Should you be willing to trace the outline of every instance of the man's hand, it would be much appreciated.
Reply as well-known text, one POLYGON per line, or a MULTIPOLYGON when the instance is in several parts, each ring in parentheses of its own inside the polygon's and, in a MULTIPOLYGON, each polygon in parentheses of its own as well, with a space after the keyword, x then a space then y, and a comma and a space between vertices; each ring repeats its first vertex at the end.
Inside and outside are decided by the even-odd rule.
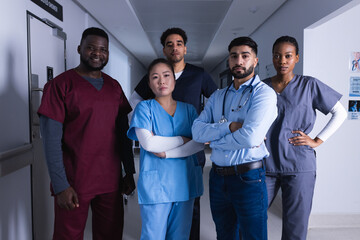
POLYGON ((130 195, 135 189, 136 188, 133 176, 132 174, 126 174, 124 178, 123 179, 123 183, 122 194, 130 195))
POLYGON ((232 133, 236 131, 242 127, 242 123, 238 122, 231 122, 231 125, 230 123, 229 128, 231 132, 232 133))
POLYGON ((68 188, 56 195, 56 201, 60 208, 63 208, 68 210, 72 210, 77 207, 79 207, 79 204, 78 197, 75 191, 72 187, 70 187, 68 188))

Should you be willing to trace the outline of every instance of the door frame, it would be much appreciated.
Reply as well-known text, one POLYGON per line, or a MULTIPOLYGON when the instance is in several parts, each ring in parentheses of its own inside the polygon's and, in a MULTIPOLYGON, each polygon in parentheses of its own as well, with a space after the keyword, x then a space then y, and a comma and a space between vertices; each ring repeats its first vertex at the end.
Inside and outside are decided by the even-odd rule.
POLYGON ((28 74, 28 93, 29 115, 29 131, 30 143, 32 146, 32 159, 30 165, 31 173, 30 171, 31 191, 31 198, 32 230, 32 238, 36 240, 36 234, 38 230, 36 226, 35 220, 34 207, 34 174, 34 170, 35 158, 37 157, 37 153, 40 149, 35 149, 39 145, 38 142, 41 141, 40 136, 39 126, 34 127, 35 125, 38 125, 38 123, 34 123, 33 114, 33 101, 32 96, 34 91, 42 91, 43 89, 38 87, 34 87, 33 82, 33 78, 31 56, 31 19, 34 18, 45 24, 53 29, 53 35, 63 40, 64 44, 64 72, 67 68, 66 61, 66 44, 67 36, 61 27, 57 25, 49 20, 45 18, 41 18, 29 11, 26 11, 27 27, 27 52, 28 74))
POLYGON ((64 40, 64 61, 65 71, 67 70, 66 49, 66 40, 67 38, 66 33, 63 32, 63 28, 62 28, 49 20, 45 18, 41 18, 29 11, 26 11, 27 27, 27 51, 28 73, 28 87, 29 91, 28 94, 29 100, 28 98, 29 104, 29 116, 30 122, 29 120, 30 125, 29 129, 30 133, 30 143, 32 143, 33 137, 33 127, 32 110, 32 94, 31 94, 33 90, 38 91, 42 91, 42 89, 33 89, 32 86, 32 82, 31 61, 31 35, 30 22, 31 18, 34 18, 47 25, 53 29, 53 34, 58 37, 64 40))

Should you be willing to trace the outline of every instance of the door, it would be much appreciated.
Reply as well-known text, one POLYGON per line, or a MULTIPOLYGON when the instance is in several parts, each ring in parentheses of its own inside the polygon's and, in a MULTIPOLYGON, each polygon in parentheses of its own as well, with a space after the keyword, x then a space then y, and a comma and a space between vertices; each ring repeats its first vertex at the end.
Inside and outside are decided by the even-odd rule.
POLYGON ((65 49, 66 35, 61 28, 52 23, 48 20, 40 18, 27 11, 28 49, 29 82, 30 94, 30 127, 34 158, 31 166, 32 196, 33 226, 33 234, 35 240, 52 239, 53 223, 54 219, 53 206, 54 202, 50 194, 50 181, 44 156, 39 123, 39 118, 36 112, 40 104, 42 94, 42 90, 46 82, 66 70, 65 53, 65 49))

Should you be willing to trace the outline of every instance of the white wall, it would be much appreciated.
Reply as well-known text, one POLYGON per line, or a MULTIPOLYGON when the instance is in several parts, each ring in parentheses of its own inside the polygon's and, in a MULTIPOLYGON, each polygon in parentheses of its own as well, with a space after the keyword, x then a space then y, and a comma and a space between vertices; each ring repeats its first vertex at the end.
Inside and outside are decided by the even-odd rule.
MULTIPOLYGON (((355 26, 360 12, 360 0, 355 0, 324 19, 304 30, 304 74, 315 76, 338 91, 343 95, 341 102, 347 110, 348 106, 350 76, 360 76, 360 73, 353 73, 349 70, 350 54, 354 51, 360 52, 360 33, 355 26)), ((360 189, 357 182, 360 166, 359 143, 358 137, 360 134, 360 120, 346 120, 341 127, 331 138, 317 149, 318 162, 318 175, 314 198, 313 209, 313 214, 360 214, 360 189)), ((325 125, 328 119, 319 113, 316 126, 312 132, 317 133, 325 125)), ((357 99, 353 97, 350 99, 357 99)))
MULTIPOLYGON (((27 37, 26 14, 27 10, 42 18, 46 18, 63 28, 67 35, 67 69, 73 68, 79 64, 79 56, 76 50, 84 29, 91 26, 102 26, 80 8, 73 1, 63 0, 56 1, 63 6, 64 22, 60 21, 29 0, 12 0, 11 3, 3 4, 0 19, 0 49, 3 59, 0 63, 0 152, 14 148, 30 142, 29 129, 28 80, 27 51, 27 37)), ((14 240, 21 239, 32 239, 31 220, 30 167, 26 167, 0 178, 0 239, 14 240)), ((110 57, 109 64, 104 71, 118 80, 121 84, 127 96, 131 93, 132 82, 137 82, 145 72, 143 66, 114 38, 110 36, 110 57)))

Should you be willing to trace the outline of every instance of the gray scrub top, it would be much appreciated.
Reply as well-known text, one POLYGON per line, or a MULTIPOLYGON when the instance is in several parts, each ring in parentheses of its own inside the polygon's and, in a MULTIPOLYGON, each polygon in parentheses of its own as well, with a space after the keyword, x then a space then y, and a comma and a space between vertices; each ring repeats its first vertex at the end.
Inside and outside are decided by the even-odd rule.
MULTIPOLYGON (((278 115, 276 120, 274 121, 267 134, 266 145, 270 155, 266 160, 266 171, 269 173, 287 173, 316 171, 316 157, 315 150, 308 146, 294 146, 289 143, 288 139, 295 136, 291 131, 296 130, 300 130, 307 134, 309 134, 313 128, 316 118, 316 109, 324 114, 327 115, 342 95, 317 79, 309 76, 295 75, 294 77, 280 94, 277 94, 277 99, 278 115)), ((262 80, 271 87, 271 78, 262 80)))

